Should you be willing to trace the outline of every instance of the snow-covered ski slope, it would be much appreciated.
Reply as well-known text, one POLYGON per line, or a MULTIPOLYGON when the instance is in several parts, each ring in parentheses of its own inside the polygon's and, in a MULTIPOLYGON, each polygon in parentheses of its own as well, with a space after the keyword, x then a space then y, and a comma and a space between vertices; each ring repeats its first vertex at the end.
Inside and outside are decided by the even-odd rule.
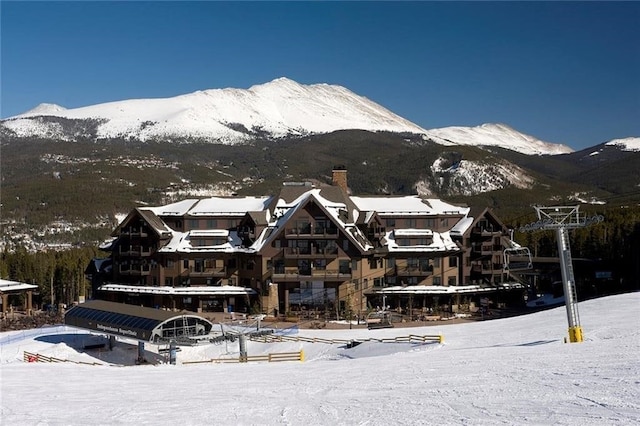
MULTIPOLYGON (((163 425, 198 425, 221 424, 246 425, 380 425, 387 424, 424 425, 627 425, 640 423, 640 292, 580 302, 579 307, 585 339, 584 343, 563 344, 567 329, 565 307, 512 318, 470 323, 443 322, 430 327, 371 330, 299 330, 299 335, 338 339, 444 333, 445 344, 398 344, 364 343, 350 350, 341 345, 299 343, 267 344, 249 342, 248 354, 305 350, 306 362, 126 366, 26 363, 21 362, 23 350, 79 360, 101 361, 101 357, 72 350, 78 331, 59 329, 41 334, 18 332, 0 334, 1 349, 0 380, 2 424, 39 425, 105 425, 110 424, 163 425)), ((237 355, 237 343, 181 349, 178 361, 237 355)), ((123 360, 135 358, 136 348, 121 342, 114 356, 123 360)))

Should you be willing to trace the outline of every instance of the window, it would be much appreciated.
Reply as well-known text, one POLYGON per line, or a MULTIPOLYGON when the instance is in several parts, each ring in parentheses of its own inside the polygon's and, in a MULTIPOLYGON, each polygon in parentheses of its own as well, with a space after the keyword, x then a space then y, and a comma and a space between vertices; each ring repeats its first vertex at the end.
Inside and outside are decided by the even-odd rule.
POLYGON ((402 239, 397 239, 398 246, 410 246, 411 244, 411 243, 410 239, 404 238, 400 238, 402 239))
POLYGON ((437 258, 434 258, 432 263, 435 268, 439 268, 440 266, 441 260, 438 256, 437 258))
POLYGON ((198 273, 201 273, 205 271, 204 263, 204 259, 195 259, 194 262, 194 271, 198 273))
POLYGON ((433 279, 433 285, 436 286, 440 286, 441 284, 441 277, 437 276, 434 276, 433 279))
POLYGON ((350 265, 350 261, 348 260, 340 260, 339 263, 339 273, 342 274, 350 274, 351 272, 350 265))
POLYGON ((388 267, 390 268, 394 268, 396 265, 396 259, 392 257, 388 259, 388 267))
POLYGON ((358 261, 356 260, 352 260, 351 265, 352 272, 353 271, 357 271, 358 269, 358 261))
POLYGON ((344 241, 343 239, 343 243, 342 245, 343 247, 343 251, 347 252, 349 249, 349 242, 346 238, 344 241))
POLYGON ((360 289, 360 284, 359 279, 355 279, 353 280, 354 288, 356 291, 360 289))
POLYGON ((165 286, 173 286, 173 278, 171 277, 165 277, 165 286))
POLYGON ((188 259, 184 259, 183 262, 183 267, 184 269, 188 269, 189 267, 189 261, 188 259))
POLYGON ((395 218, 387 218, 385 222, 387 227, 394 228, 396 226, 395 222, 395 218))
POLYGON ((296 225, 297 233, 300 234, 310 234, 311 229, 309 220, 298 220, 296 221, 296 225))
POLYGON ((315 259, 312 264, 316 270, 326 270, 326 259, 315 259))
POLYGON ((448 218, 441 218, 440 220, 440 224, 441 228, 448 228, 448 218))
POLYGON ((209 229, 213 229, 217 228, 217 220, 215 219, 208 219, 206 223, 207 223, 207 228, 209 229))
POLYGON ((174 266, 174 261, 171 259, 166 259, 166 268, 173 268, 174 266))
POLYGON ((455 286, 457 282, 457 277, 453 276, 452 276, 448 278, 448 285, 451 286, 455 286))
POLYGON ((415 228, 416 226, 416 219, 414 218, 409 218, 405 219, 405 226, 408 228, 415 228))
POLYGON ((458 258, 456 257, 449 257, 449 267, 457 267, 458 265, 458 258))
MULTIPOLYGON (((376 287, 383 287, 384 285, 384 278, 380 277, 376 278, 374 278, 373 282, 373 286, 376 287)), ((393 279, 393 283, 395 283, 395 277, 388 277, 393 279)), ((391 284, 392 280, 389 281, 391 284)))
POLYGON ((195 219, 189 219, 188 223, 189 229, 198 229, 199 227, 199 220, 195 219))
POLYGON ((431 229, 433 229, 435 226, 435 220, 432 218, 427 218, 429 219, 425 219, 425 224, 426 228, 431 229))

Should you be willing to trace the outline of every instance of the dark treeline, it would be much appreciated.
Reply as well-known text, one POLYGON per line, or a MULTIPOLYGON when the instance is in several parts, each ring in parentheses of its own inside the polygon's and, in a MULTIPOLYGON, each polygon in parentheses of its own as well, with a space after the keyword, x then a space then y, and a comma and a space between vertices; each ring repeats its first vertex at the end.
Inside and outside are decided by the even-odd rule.
MULTIPOLYGON (((616 284, 623 284, 622 288, 629 290, 640 290, 640 208, 631 208, 610 207, 596 212, 605 216, 603 222, 584 228, 570 231, 572 257, 595 260, 602 268, 613 271, 616 284)), ((99 251, 95 246, 61 251, 50 251, 30 253, 23 249, 12 252, 4 251, 0 256, 0 278, 39 285, 39 294, 34 297, 34 303, 46 304, 51 303, 52 292, 54 302, 69 304, 77 300, 80 295, 88 296, 87 288, 89 284, 85 277, 84 272, 91 259, 95 257, 103 257, 108 254, 99 251)), ((557 256, 557 246, 555 233, 551 231, 539 231, 528 233, 515 233, 515 241, 529 248, 534 256, 557 256)), ((510 224, 516 229, 527 222, 510 224)))
POLYGON ((5 251, 0 256, 0 278, 37 285, 39 289, 34 296, 34 303, 41 305, 50 304, 52 294, 54 303, 64 303, 68 305, 78 300, 79 296, 86 296, 89 283, 85 278, 84 272, 91 259, 97 256, 105 256, 96 247, 86 247, 59 251, 46 251, 30 253, 23 249, 19 249, 14 252, 5 251))
MULTIPOLYGON (((623 284, 623 288, 630 290, 640 290, 640 207, 612 207, 596 210, 594 206, 591 212, 586 212, 587 217, 598 214, 604 215, 604 221, 597 224, 569 231, 572 259, 589 259, 597 262, 602 269, 611 270, 614 274, 614 278, 618 284, 623 284)), ((515 233, 516 241, 529 248, 534 256, 557 256, 557 248, 556 235, 554 231, 537 231, 526 233, 515 233)), ((517 227, 526 223, 516 223, 517 227)))

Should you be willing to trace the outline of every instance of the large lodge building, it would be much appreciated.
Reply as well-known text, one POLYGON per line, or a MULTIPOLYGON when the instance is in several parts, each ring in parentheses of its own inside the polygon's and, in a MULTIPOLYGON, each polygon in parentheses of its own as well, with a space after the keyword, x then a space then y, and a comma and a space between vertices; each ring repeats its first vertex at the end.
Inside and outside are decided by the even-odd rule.
POLYGON ((508 237, 508 230, 489 209, 473 214, 470 208, 453 205, 437 199, 422 199, 417 196, 394 196, 358 197, 347 195, 347 171, 337 167, 333 172, 333 185, 317 188, 308 183, 285 183, 278 196, 190 199, 159 207, 137 207, 112 231, 114 239, 101 248, 111 252, 110 258, 93 260, 87 269, 93 288, 93 297, 165 309, 185 309, 195 311, 231 311, 272 315, 321 313, 355 318, 376 307, 390 307, 406 313, 464 310, 490 296, 497 303, 522 302, 523 286, 504 267, 504 250, 518 246, 508 237))

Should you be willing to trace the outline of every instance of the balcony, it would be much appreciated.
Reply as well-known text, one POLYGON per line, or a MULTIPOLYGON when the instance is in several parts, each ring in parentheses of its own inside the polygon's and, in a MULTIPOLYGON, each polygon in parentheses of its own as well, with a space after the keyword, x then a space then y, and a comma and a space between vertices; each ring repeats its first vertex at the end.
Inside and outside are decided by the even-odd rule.
POLYGON ((338 248, 336 247, 316 248, 318 247, 287 247, 283 249, 283 256, 286 258, 333 258, 337 257, 338 253, 338 248))
POLYGON ((295 228, 285 228, 285 234, 286 238, 329 238, 333 239, 338 237, 338 228, 330 228, 307 226, 309 227, 295 228))
POLYGON ((426 267, 396 266, 395 269, 395 276, 406 276, 427 277, 433 275, 433 267, 431 266, 426 267))
POLYGON ((475 264, 471 265, 471 272, 475 274, 490 274, 501 273, 503 270, 503 265, 498 263, 484 262, 480 264, 475 264))
POLYGON ((148 237, 149 235, 145 229, 139 228, 127 227, 129 228, 124 228, 120 230, 120 236, 137 237, 148 237))
POLYGON ((242 238, 254 239, 255 237, 255 229, 247 227, 239 227, 237 231, 239 237, 242 238))
POLYGON ((121 275, 140 276, 145 276, 150 275, 151 266, 148 264, 135 264, 131 265, 119 265, 119 272, 121 275))
POLYGON ((277 268, 273 270, 271 278, 274 281, 278 282, 313 281, 343 281, 351 279, 351 269, 337 270, 328 270, 289 268, 277 268))
POLYGON ((187 275, 190 277, 219 278, 223 278, 227 276, 227 270, 225 267, 219 268, 206 268, 190 267, 187 275))
POLYGON ((150 247, 134 246, 121 246, 119 249, 120 256, 139 257, 147 257, 151 255, 151 251, 150 247))
POLYGON ((491 236, 501 235, 503 230, 499 227, 487 226, 483 227, 477 226, 473 228, 471 233, 472 235, 491 236))
POLYGON ((502 252, 502 247, 498 245, 488 244, 473 244, 471 247, 471 254, 476 255, 491 255, 495 252, 502 252))

